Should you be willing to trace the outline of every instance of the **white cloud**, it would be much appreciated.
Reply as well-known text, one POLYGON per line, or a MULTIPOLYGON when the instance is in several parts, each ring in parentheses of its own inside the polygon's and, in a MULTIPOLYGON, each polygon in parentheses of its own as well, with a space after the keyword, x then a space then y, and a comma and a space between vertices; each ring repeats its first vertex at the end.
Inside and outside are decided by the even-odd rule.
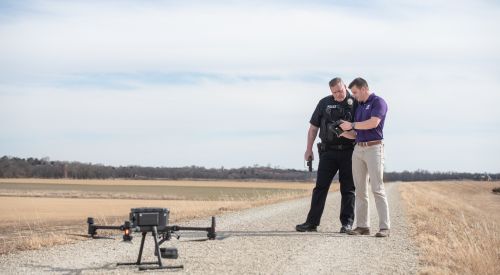
POLYGON ((49 9, 52 13, 17 20, 0 28, 2 58, 10 62, 10 68, 27 69, 45 73, 50 70, 63 71, 184 70, 242 72, 255 71, 288 72, 292 70, 309 70, 326 69, 332 66, 358 66, 368 59, 375 61, 404 61, 415 62, 417 58, 445 60, 450 59, 462 60, 477 56, 477 51, 498 58, 499 37, 490 34, 498 29, 494 22, 499 10, 482 11, 478 16, 468 11, 440 11, 412 13, 403 18, 397 15, 368 16, 346 8, 302 7, 282 9, 278 6, 266 5, 262 7, 233 5, 225 6, 188 5, 180 6, 162 6, 148 5, 142 7, 101 3, 90 3, 57 2, 57 5, 42 6, 41 9, 49 9))

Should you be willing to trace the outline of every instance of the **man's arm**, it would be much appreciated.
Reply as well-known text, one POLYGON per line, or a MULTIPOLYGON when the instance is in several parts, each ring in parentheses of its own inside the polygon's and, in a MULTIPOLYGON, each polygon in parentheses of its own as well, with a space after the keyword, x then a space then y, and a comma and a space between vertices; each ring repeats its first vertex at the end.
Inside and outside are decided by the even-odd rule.
MULTIPOLYGON (((355 129, 358 130, 367 130, 375 128, 378 126, 381 120, 379 117, 372 116, 370 119, 360 122, 355 122, 355 129)), ((347 121, 342 121, 341 125, 340 123, 340 128, 345 131, 352 130, 352 123, 347 121)))
POLYGON ((307 140, 307 144, 306 151, 304 155, 304 158, 307 162, 309 159, 310 156, 313 160, 314 159, 314 155, 312 150, 314 142, 316 138, 319 128, 311 124, 309 129, 308 131, 307 140))
POLYGON ((351 130, 352 131, 344 131, 340 136, 350 139, 356 139, 356 132, 351 130))

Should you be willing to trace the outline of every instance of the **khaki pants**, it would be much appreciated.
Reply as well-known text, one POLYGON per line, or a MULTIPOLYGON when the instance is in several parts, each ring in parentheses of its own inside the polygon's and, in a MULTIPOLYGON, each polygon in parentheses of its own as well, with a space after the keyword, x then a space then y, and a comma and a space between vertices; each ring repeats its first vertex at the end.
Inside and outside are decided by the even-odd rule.
POLYGON ((357 145, 355 147, 352 158, 352 168, 354 184, 356 189, 355 207, 356 211, 355 213, 357 225, 359 227, 370 227, 369 201, 368 190, 368 181, 371 185, 371 189, 375 199, 375 202, 379 218, 379 229, 390 229, 390 224, 388 204, 383 181, 384 161, 384 148, 383 144, 376 145, 364 147, 357 145))

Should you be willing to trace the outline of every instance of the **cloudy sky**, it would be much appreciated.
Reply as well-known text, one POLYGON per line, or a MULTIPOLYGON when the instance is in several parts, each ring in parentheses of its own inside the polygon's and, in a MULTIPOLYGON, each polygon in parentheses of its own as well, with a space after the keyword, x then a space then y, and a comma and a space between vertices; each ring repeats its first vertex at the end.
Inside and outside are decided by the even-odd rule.
POLYGON ((389 106, 385 129, 387 171, 426 169, 432 171, 500 172, 500 4, 495 1, 472 0, 440 1, 347 1, 30 1, 2 1, 0 5, 0 154, 22 157, 49 157, 56 160, 69 160, 118 165, 237 167, 257 164, 302 169, 309 118, 318 100, 329 94, 328 81, 337 75, 349 81, 358 76, 365 77, 373 92, 385 98, 389 106))

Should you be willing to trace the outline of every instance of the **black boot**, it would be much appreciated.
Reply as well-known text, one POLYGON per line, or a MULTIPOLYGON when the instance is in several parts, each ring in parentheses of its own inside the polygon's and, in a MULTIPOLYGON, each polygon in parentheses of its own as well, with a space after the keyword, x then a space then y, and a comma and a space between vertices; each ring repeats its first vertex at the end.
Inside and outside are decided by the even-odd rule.
POLYGON ((352 226, 348 224, 347 225, 343 225, 341 228, 339 233, 346 233, 351 230, 352 230, 352 226))
POLYGON ((312 225, 306 222, 307 223, 300 224, 296 226, 296 231, 301 232, 315 232, 317 231, 317 227, 316 225, 312 225))

